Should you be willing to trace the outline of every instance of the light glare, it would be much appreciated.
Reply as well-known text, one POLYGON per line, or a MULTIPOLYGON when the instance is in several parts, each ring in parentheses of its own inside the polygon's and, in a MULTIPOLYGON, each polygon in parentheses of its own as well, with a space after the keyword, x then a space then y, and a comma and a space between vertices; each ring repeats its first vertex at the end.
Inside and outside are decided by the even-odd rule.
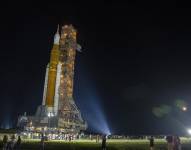
POLYGON ((183 112, 184 111, 187 111, 187 107, 183 106, 185 107, 182 107, 183 112))
POLYGON ((191 136, 191 129, 188 129, 187 131, 191 136))

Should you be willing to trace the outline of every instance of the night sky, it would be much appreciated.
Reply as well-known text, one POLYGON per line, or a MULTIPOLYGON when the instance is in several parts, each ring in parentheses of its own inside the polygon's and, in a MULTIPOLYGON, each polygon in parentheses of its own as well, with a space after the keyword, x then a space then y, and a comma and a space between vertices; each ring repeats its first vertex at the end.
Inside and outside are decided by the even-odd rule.
MULTIPOLYGON (((52 46, 54 34, 58 25, 71 24, 78 30, 78 42, 82 47, 83 52, 77 54, 75 70, 74 96, 76 103, 80 109, 85 119, 90 123, 96 113, 102 113, 112 133, 123 134, 164 134, 173 133, 184 134, 187 127, 191 127, 191 21, 191 9, 188 5, 174 2, 164 3, 146 3, 145 1, 141 3, 114 3, 110 2, 84 3, 75 3, 71 4, 65 3, 55 3, 37 4, 31 3, 22 5, 6 4, 1 6, 0 14, 1 18, 0 29, 0 47, 1 51, 0 56, 1 71, 0 76, 0 124, 2 128, 8 123, 14 126, 17 120, 17 117, 25 112, 30 115, 35 113, 37 106, 41 104, 42 100, 44 81, 46 66, 49 61, 50 53, 52 46), (182 106, 189 107, 185 113, 181 109, 182 106)), ((90 125, 90 130, 95 130, 90 125)))

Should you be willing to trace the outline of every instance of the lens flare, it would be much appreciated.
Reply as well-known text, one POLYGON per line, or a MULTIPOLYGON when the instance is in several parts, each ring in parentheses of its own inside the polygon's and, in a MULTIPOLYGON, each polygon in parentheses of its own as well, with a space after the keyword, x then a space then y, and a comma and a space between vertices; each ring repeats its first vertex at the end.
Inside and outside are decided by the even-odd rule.
POLYGON ((183 106, 182 109, 182 111, 187 111, 187 107, 185 106, 183 106))

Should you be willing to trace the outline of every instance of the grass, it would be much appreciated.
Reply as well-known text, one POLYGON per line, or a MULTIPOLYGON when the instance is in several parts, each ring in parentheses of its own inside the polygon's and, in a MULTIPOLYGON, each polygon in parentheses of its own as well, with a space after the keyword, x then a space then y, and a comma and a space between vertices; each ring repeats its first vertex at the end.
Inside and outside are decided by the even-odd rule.
MULTIPOLYGON (((64 141, 49 141, 45 142, 45 150, 101 150, 101 141, 98 143, 96 143, 94 139, 93 141, 87 140, 79 140, 77 141, 68 142, 64 141)), ((125 140, 121 139, 123 140, 108 140, 107 143, 107 150, 149 150, 149 141, 147 140, 125 140)), ((40 140, 24 140, 22 141, 21 150, 36 150, 40 149, 40 140)), ((164 140, 155 139, 155 150, 167 150, 167 148, 166 141, 164 140)), ((191 150, 191 139, 182 139, 182 150, 191 150)))

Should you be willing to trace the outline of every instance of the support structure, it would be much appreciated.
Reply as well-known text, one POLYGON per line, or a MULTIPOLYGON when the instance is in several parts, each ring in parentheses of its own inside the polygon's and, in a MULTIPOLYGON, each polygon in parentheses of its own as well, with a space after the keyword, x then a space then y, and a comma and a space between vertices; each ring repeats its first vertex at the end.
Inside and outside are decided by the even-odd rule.
MULTIPOLYGON (((38 107, 37 111, 35 116, 28 116, 28 122, 27 126, 30 127, 32 126, 36 128, 42 128, 46 127, 51 128, 62 130, 64 132, 68 133, 74 132, 76 133, 87 128, 87 125, 82 118, 79 110, 75 103, 73 96, 74 78, 74 71, 76 51, 79 46, 76 40, 76 31, 72 25, 66 25, 61 28, 61 36, 59 33, 59 26, 54 38, 54 42, 53 47, 51 51, 50 61, 48 65, 47 64, 45 79, 43 98, 42 105, 38 107)), ((19 119, 18 124, 19 126, 19 121, 22 122, 19 119)), ((25 121, 26 123, 26 118, 25 121)))

